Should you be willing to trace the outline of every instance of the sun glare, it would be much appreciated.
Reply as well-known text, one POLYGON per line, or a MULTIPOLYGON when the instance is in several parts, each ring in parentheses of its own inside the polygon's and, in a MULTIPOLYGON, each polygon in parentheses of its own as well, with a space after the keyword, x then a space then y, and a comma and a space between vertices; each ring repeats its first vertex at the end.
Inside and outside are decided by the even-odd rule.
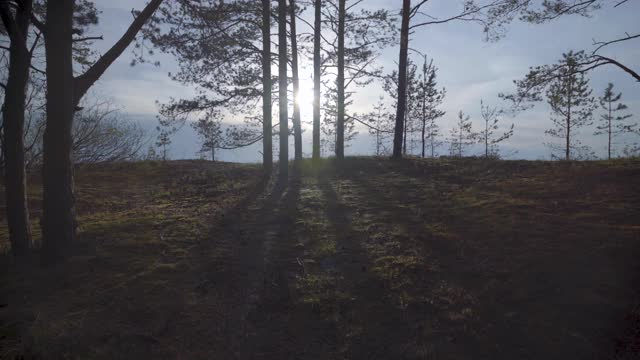
POLYGON ((300 79, 300 84, 299 93, 295 101, 300 106, 301 115, 303 119, 311 119, 313 112, 313 95, 314 97, 313 81, 310 79, 300 79))

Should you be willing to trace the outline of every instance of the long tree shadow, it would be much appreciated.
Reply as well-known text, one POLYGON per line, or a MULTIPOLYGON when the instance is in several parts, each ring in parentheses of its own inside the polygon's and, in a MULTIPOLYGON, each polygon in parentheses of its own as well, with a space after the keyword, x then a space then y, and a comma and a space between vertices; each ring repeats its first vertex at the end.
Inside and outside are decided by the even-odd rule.
POLYGON ((225 333, 228 345, 227 353, 229 357, 241 359, 285 359, 299 351, 304 346, 302 333, 296 331, 305 325, 293 324, 291 313, 294 305, 290 290, 297 275, 301 270, 297 260, 296 238, 294 230, 298 216, 297 208, 300 189, 300 174, 294 165, 287 179, 277 178, 269 184, 263 197, 251 202, 232 219, 223 237, 232 246, 231 259, 223 275, 217 274, 227 286, 223 297, 228 307, 225 333))
POLYGON ((336 345, 346 359, 371 359, 406 358, 410 345, 406 342, 415 331, 412 321, 406 317, 405 312, 391 299, 384 281, 372 270, 377 266, 363 247, 368 234, 354 229, 352 223, 359 214, 355 213, 335 189, 332 182, 343 191, 348 191, 343 186, 339 167, 336 173, 325 172, 319 173, 318 184, 326 200, 326 216, 329 221, 332 233, 335 237, 337 252, 335 258, 335 270, 339 275, 337 284, 338 292, 344 298, 339 302, 337 328, 336 345))
MULTIPOLYGON (((473 281, 473 275, 461 270, 459 243, 446 236, 433 231, 429 225, 442 219, 451 224, 450 216, 444 212, 446 200, 434 191, 429 204, 423 202, 412 187, 418 184, 403 183, 401 187, 391 182, 378 184, 355 169, 344 176, 354 182, 360 207, 367 210, 371 216, 361 217, 359 226, 368 229, 372 236, 371 246, 386 283, 391 284, 393 296, 403 303, 407 317, 414 319, 417 328, 422 329, 421 333, 410 334, 417 347, 414 356, 445 358, 466 358, 475 356, 473 351, 462 339, 468 339, 469 327, 474 319, 473 294, 469 293, 463 284, 473 281)), ((405 173, 402 180, 410 180, 405 173)))

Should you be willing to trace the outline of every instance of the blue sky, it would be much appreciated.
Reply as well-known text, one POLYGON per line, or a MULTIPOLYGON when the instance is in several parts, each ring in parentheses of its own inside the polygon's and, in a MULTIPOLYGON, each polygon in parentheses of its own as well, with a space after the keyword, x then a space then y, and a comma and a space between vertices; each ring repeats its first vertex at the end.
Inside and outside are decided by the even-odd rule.
MULTIPOLYGON (((506 36, 498 42, 484 42, 482 30, 479 25, 458 22, 419 28, 412 36, 411 47, 428 54, 439 69, 439 84, 448 90, 443 108, 447 113, 440 122, 444 134, 453 126, 457 112, 461 110, 470 115, 476 127, 480 126, 480 99, 491 105, 501 106, 498 93, 514 91, 512 81, 523 77, 531 66, 554 63, 568 50, 593 49, 593 41, 608 40, 639 32, 640 1, 631 1, 623 6, 598 11, 590 18, 571 16, 545 25, 532 25, 515 22, 509 26, 506 36)), ((104 75, 93 91, 94 95, 113 98, 124 114, 134 121, 139 121, 152 132, 156 125, 157 101, 163 102, 171 98, 189 98, 195 89, 170 81, 168 73, 177 71, 176 61, 167 55, 156 55, 162 66, 143 65, 129 66, 133 56, 129 48, 104 75)), ((541 103, 534 109, 503 120, 505 126, 515 123, 515 135, 501 146, 504 154, 511 154, 510 158, 542 159, 549 158, 550 152, 542 143, 551 141, 543 132, 551 126, 549 108, 541 103)), ((104 40, 95 44, 99 51, 104 51, 120 36, 132 19, 131 9, 144 7, 145 0, 97 0, 96 5, 102 12, 99 25, 91 31, 104 36, 104 40)), ((590 73, 591 84, 595 95, 600 95, 608 82, 614 83, 617 91, 623 91, 623 99, 636 119, 640 119, 640 84, 617 68, 606 65, 590 73)), ((631 68, 640 69, 640 40, 633 40, 622 44, 609 46, 601 53, 615 58, 631 68)), ((200 147, 193 132, 187 128, 174 136, 171 151, 171 158, 193 158, 200 147)), ((302 96, 301 104, 303 121, 311 121, 311 59, 301 59, 302 96)), ((379 82, 358 91, 352 110, 359 113, 368 112, 383 92, 379 82)), ((221 158, 227 161, 258 162, 261 156, 259 145, 244 149, 220 152, 221 158)), ((456 12, 462 1, 433 0, 423 10, 432 16, 443 17, 456 12)), ((358 136, 347 150, 347 154, 367 154, 373 151, 373 141, 362 127, 358 136)), ((582 142, 591 145, 598 154, 604 155, 604 137, 593 137, 593 127, 582 129, 578 136, 582 142)), ((396 66, 398 46, 385 49, 378 60, 388 73, 396 66)), ((397 13, 401 5, 399 0, 365 0, 366 7, 385 8, 397 13)), ((309 152, 310 124, 305 134, 305 153, 309 152)), ((305 25, 299 23, 299 32, 306 31, 305 25)))

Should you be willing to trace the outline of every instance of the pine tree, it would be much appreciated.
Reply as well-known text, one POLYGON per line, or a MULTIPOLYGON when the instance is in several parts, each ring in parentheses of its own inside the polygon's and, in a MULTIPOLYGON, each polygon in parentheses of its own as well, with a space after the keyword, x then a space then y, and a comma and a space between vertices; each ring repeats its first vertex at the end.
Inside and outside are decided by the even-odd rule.
POLYGON ((484 145, 485 149, 485 158, 492 156, 497 156, 499 152, 498 149, 498 144, 512 136, 514 132, 514 124, 512 124, 508 130, 501 134, 495 134, 499 128, 499 111, 494 107, 490 107, 484 104, 481 99, 481 115, 484 122, 484 129, 479 132, 478 137, 479 143, 484 145))
POLYGON ((293 119, 292 119, 294 131, 294 152, 295 160, 298 161, 302 159, 302 136, 299 91, 299 77, 298 54, 297 36, 296 27, 296 7, 295 0, 289 0, 290 2, 289 10, 290 20, 291 55, 292 83, 293 81, 293 119))
POLYGON ((458 114, 458 120, 455 127, 450 130, 450 135, 449 139, 450 145, 450 152, 451 156, 459 157, 463 157, 465 148, 475 143, 478 135, 472 131, 472 123, 469 116, 460 111, 458 114))
POLYGON ((273 157, 273 128, 272 111, 273 91, 278 85, 270 69, 275 58, 272 50, 272 0, 240 0, 195 2, 188 0, 177 0, 163 3, 158 13, 143 30, 145 43, 136 43, 138 55, 136 61, 145 61, 143 51, 150 43, 155 48, 176 57, 179 70, 169 74, 170 79, 196 88, 196 95, 186 98, 171 99, 160 106, 161 125, 170 128, 181 128, 191 116, 198 118, 207 110, 223 110, 226 114, 236 117, 243 116, 246 121, 228 126, 228 130, 243 135, 227 139, 229 148, 245 147, 262 140, 262 154, 264 170, 267 176, 271 173, 273 157), (262 107, 255 106, 262 99, 262 107))
POLYGON ((313 62, 314 95, 313 100, 313 120, 312 143, 312 156, 314 161, 317 162, 320 158, 320 117, 321 111, 320 107, 321 89, 321 40, 322 0, 314 0, 314 11, 313 62))
POLYGON ((196 132, 202 142, 199 153, 203 154, 210 154, 212 162, 216 160, 215 150, 222 146, 223 134, 220 121, 217 114, 208 114, 211 115, 200 119, 196 122, 192 123, 192 127, 196 132))
POLYGON ((589 81, 583 73, 577 72, 577 66, 576 54, 570 52, 563 55, 563 59, 559 62, 564 65, 560 75, 551 84, 547 92, 548 103, 552 110, 553 115, 551 119, 555 127, 545 132, 552 137, 562 138, 565 140, 564 153, 565 160, 572 159, 571 148, 577 149, 580 143, 574 139, 576 130, 581 127, 587 126, 592 123, 592 116, 594 109, 594 99, 591 95, 592 91, 589 86, 589 81))
POLYGON ((473 130, 470 116, 465 114, 461 110, 458 114, 458 121, 455 126, 449 132, 449 142, 450 146, 449 151, 451 156, 460 157, 464 156, 464 151, 468 146, 473 145, 476 141, 478 134, 474 133, 473 130))
POLYGON ((618 115, 618 113, 628 109, 627 105, 620 102, 622 95, 622 93, 615 94, 613 90, 614 85, 610 82, 605 90, 604 95, 598 99, 601 107, 605 113, 601 115, 601 120, 594 135, 598 135, 607 134, 607 158, 611 160, 612 154, 612 141, 615 136, 633 132, 637 126, 637 123, 631 124, 626 123, 626 120, 633 116, 629 114, 618 115))
MULTIPOLYGON (((380 50, 393 41, 395 33, 393 24, 394 20, 389 14, 387 10, 370 10, 358 0, 324 0, 322 11, 327 32, 321 36, 320 46, 327 56, 323 66, 325 70, 335 68, 335 72, 327 73, 336 77, 335 87, 326 87, 327 91, 336 91, 337 106, 335 153, 338 159, 343 158, 346 145, 349 137, 347 131, 353 122, 346 109, 349 98, 349 88, 354 86, 363 87, 371 83, 373 79, 380 76, 381 69, 375 65, 373 60, 378 56, 380 50)), ((334 80, 329 80, 325 83, 333 85, 334 80)))
MULTIPOLYGON (((321 131, 324 135, 321 140, 321 150, 322 154, 328 154, 331 150, 335 151, 336 145, 338 141, 338 106, 336 85, 335 81, 333 87, 326 84, 323 103, 323 115, 321 125, 321 131)), ((346 149, 350 146, 350 142, 356 137, 358 133, 355 126, 355 121, 345 121, 343 131, 343 145, 346 149)), ((353 93, 346 93, 344 106, 346 112, 353 103, 351 99, 353 93)), ((351 116, 345 115, 350 120, 351 116)))
MULTIPOLYGON (((419 92, 421 87, 421 83, 418 77, 418 67, 409 58, 407 67, 406 86, 407 91, 406 98, 406 110, 404 114, 405 117, 403 122, 402 137, 402 154, 406 156, 407 150, 407 143, 410 135, 416 131, 416 117, 421 117, 417 110, 422 107, 419 98, 419 92)), ((392 73, 384 78, 383 88, 390 96, 394 101, 394 106, 397 106, 398 96, 398 81, 399 77, 396 69, 392 73)))
POLYGON ((418 83, 416 101, 417 101, 416 114, 421 123, 421 154, 424 159, 426 147, 428 141, 431 148, 431 158, 435 155, 436 138, 439 134, 439 127, 436 123, 437 119, 445 115, 446 112, 437 108, 442 104, 447 90, 437 88, 436 73, 438 69, 433 64, 433 59, 428 62, 425 54, 422 69, 422 80, 418 83))
POLYGON ((376 156, 384 155, 387 151, 387 147, 385 145, 386 141, 393 132, 393 126, 391 114, 388 111, 383 96, 381 96, 375 106, 372 108, 375 110, 366 115, 366 119, 370 125, 369 132, 375 138, 375 143, 374 147, 376 156))
POLYGON ((287 0, 278 0, 278 51, 279 95, 279 138, 280 142, 279 153, 279 175, 280 179, 287 179, 288 175, 288 142, 289 138, 288 117, 287 70, 287 33, 286 29, 287 21, 287 0))
POLYGON ((162 149, 162 154, 161 159, 164 161, 168 160, 168 147, 171 143, 171 141, 170 137, 171 133, 165 129, 158 127, 157 126, 156 130, 160 132, 159 133, 157 137, 156 144, 157 147, 162 149))
POLYGON ((73 35, 77 33, 74 24, 76 0, 47 1, 46 10, 45 50, 47 86, 46 99, 46 125, 43 137, 43 168, 42 172, 43 196, 41 225, 42 231, 42 249, 41 254, 44 262, 50 264, 63 259, 74 242, 77 228, 74 188, 74 171, 72 161, 72 133, 74 113, 83 97, 125 50, 160 5, 163 0, 151 0, 136 16, 122 36, 101 56, 82 73, 78 75, 74 66, 74 45, 77 41, 73 35))

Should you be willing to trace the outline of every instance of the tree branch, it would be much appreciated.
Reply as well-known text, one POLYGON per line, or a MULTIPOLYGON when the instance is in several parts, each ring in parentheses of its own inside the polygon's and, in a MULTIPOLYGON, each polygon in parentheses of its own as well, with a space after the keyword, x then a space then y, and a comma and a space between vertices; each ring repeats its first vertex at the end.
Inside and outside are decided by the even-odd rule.
POLYGON ((127 30, 118 41, 83 74, 74 79, 74 89, 75 103, 77 104, 90 87, 95 83, 111 64, 120 56, 133 40, 138 32, 146 22, 158 8, 163 0, 151 0, 135 19, 131 24, 127 30))
POLYGON ((601 49, 611 44, 612 44, 629 40, 637 38, 640 38, 640 34, 632 35, 627 34, 627 36, 625 37, 609 41, 603 42, 598 42, 594 41, 593 45, 599 45, 593 50, 592 55, 596 55, 597 52, 601 49))
POLYGON ((638 81, 640 82, 640 74, 632 70, 624 65, 613 59, 599 55, 595 55, 595 58, 596 57, 603 60, 607 63, 612 64, 620 68, 624 71, 631 75, 633 77, 638 81))
POLYGON ((100 36, 93 36, 78 38, 73 39, 72 41, 75 43, 75 42, 79 42, 95 40, 104 40, 102 35, 100 36))
POLYGON ((40 32, 44 33, 46 29, 46 27, 44 23, 38 19, 34 13, 32 11, 31 16, 31 22, 40 32))

